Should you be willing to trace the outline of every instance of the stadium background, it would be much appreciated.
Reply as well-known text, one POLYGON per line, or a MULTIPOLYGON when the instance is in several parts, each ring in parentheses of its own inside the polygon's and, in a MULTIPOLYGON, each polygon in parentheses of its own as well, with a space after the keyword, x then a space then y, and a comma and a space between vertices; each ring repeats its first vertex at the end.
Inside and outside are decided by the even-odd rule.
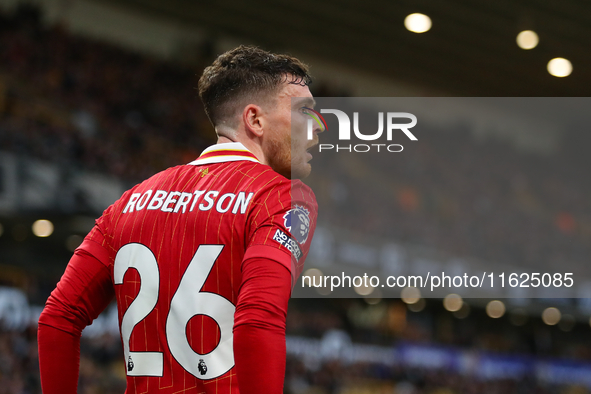
MULTIPOLYGON (((94 1, 58 0, 21 1, 1 0, 0 13, 0 393, 40 393, 35 338, 35 320, 75 248, 102 210, 135 182, 172 165, 190 161, 215 139, 194 89, 201 70, 219 53, 240 44, 256 44, 270 50, 290 52, 310 63, 315 80, 311 88, 315 96, 587 96, 591 78, 590 32, 591 7, 584 2, 488 1, 312 2, 244 2, 226 0, 207 5, 187 0, 161 2, 153 0, 94 1), (415 11, 430 15, 434 27, 420 35, 405 29, 404 18, 415 11), (549 59, 562 56, 573 63, 573 73, 565 78, 552 77, 545 68, 549 59), (535 30, 541 39, 536 49, 522 50, 514 38, 525 29, 535 30)), ((556 264, 566 260, 587 263, 591 234, 591 192, 586 171, 590 163, 585 148, 590 139, 583 129, 564 128, 555 130, 433 130, 415 157, 401 157, 385 177, 367 179, 363 190, 344 169, 314 166, 322 180, 316 193, 327 224, 332 222, 347 230, 353 244, 361 233, 381 232, 402 246, 419 246, 460 258, 556 264), (363 199, 358 193, 382 181, 394 185, 388 216, 377 218, 338 209, 345 199, 363 199)), ((480 300, 465 300, 457 311, 438 300, 424 300, 374 299, 292 300, 288 320, 288 359, 286 393, 585 393, 591 389, 591 347, 589 343, 591 309, 586 299, 503 300, 506 313, 495 319, 480 300), (549 306, 562 312, 559 321, 541 317, 549 306)), ((123 393, 124 373, 115 315, 109 311, 87 331, 82 342, 80 393, 123 393)))

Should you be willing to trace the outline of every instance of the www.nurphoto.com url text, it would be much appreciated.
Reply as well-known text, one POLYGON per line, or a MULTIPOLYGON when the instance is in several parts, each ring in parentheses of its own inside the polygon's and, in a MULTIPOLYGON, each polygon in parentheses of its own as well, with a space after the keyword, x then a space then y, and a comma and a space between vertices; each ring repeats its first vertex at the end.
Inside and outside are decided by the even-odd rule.
POLYGON ((413 275, 389 276, 383 281, 377 276, 362 275, 352 276, 347 275, 343 272, 341 276, 335 275, 302 275, 302 287, 330 287, 331 291, 337 288, 366 287, 374 287, 403 288, 407 287, 428 288, 432 291, 438 288, 473 288, 520 287, 525 288, 530 287, 534 288, 541 287, 552 288, 570 287, 574 285, 573 273, 513 273, 509 274, 503 273, 483 272, 481 276, 467 274, 451 276, 444 273, 439 274, 413 275))

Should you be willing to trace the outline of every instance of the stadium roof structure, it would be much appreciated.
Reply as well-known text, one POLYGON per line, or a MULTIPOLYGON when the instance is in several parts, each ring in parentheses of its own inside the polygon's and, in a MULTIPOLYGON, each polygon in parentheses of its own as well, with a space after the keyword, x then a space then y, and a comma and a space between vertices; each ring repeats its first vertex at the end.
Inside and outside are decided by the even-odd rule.
POLYGON ((445 1, 411 0, 390 1, 380 0, 370 2, 333 0, 305 1, 224 0, 212 2, 201 2, 190 0, 100 0, 130 7, 136 11, 169 18, 205 29, 214 36, 231 36, 275 50, 290 50, 350 66, 359 70, 449 95, 468 96, 587 96, 591 85, 591 4, 581 0, 546 1, 524 0, 451 0, 445 1), (429 16, 433 22, 432 29, 422 35, 405 30, 403 22, 406 16, 419 11, 429 16), (564 79, 551 76, 547 70, 548 61, 557 57, 565 57, 573 63, 573 73, 564 79), (517 34, 523 30, 535 30, 540 37, 539 45, 532 50, 522 50, 516 43, 517 34))

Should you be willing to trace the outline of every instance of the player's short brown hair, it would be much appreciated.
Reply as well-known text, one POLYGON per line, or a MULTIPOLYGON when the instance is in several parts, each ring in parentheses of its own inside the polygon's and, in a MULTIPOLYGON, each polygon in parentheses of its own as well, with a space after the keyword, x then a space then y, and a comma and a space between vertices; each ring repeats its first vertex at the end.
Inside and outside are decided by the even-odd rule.
POLYGON ((240 46, 222 54, 208 67, 204 71, 198 83, 198 90, 207 115, 214 126, 229 116, 233 115, 234 109, 232 105, 247 97, 255 99, 273 92, 277 90, 283 82, 305 85, 309 85, 311 81, 307 66, 295 57, 281 54, 274 54, 253 46, 240 46))

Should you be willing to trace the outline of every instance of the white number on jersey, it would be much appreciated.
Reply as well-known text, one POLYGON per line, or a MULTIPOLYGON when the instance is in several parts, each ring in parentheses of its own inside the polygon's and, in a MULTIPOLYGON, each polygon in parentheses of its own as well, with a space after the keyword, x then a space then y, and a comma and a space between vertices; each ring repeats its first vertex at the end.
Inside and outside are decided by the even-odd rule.
MULTIPOLYGON (((178 288, 172 299, 166 323, 166 336, 169 348, 176 361, 187 371, 202 380, 212 379, 221 376, 234 366, 233 349, 233 320, 235 307, 229 300, 215 293, 200 292, 216 260, 223 249, 224 245, 200 245, 182 277, 178 288), (197 315, 204 315, 210 317, 218 324, 220 332, 220 341, 213 351, 207 354, 196 353, 189 344, 185 329, 190 319, 197 315)), ((130 337, 134 327, 144 319, 155 307, 158 299, 160 275, 156 259, 150 248, 138 243, 131 243, 122 247, 117 254, 114 265, 114 284, 122 284, 124 275, 129 268, 136 268, 140 277, 140 290, 125 313, 121 323, 121 331, 128 376, 163 376, 163 354, 159 352, 131 352, 129 348, 130 337)))

